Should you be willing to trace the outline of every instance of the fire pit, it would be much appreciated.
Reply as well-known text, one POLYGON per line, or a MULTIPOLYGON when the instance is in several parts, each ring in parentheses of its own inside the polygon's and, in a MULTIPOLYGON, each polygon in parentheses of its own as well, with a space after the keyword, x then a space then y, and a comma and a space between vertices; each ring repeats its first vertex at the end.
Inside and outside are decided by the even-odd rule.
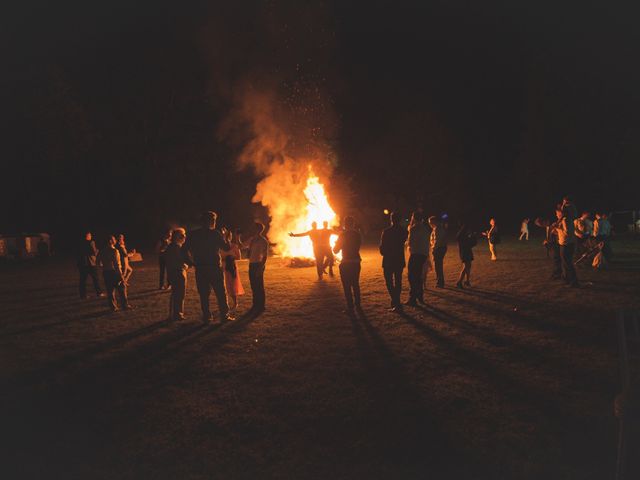
POLYGON ((287 263, 286 263, 288 267, 293 268, 302 268, 311 267, 315 266, 315 260, 310 258, 300 257, 293 257, 288 259, 287 263))

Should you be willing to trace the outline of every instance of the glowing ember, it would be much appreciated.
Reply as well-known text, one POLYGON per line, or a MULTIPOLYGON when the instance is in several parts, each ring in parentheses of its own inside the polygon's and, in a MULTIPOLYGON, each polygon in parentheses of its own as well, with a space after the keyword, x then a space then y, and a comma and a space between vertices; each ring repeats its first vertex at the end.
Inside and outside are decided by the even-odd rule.
MULTIPOLYGON (((281 228, 271 230, 270 234, 278 246, 278 251, 283 257, 292 258, 313 258, 313 250, 311 240, 307 237, 293 238, 288 236, 289 232, 301 233, 310 230, 312 222, 317 222, 318 228, 323 229, 323 222, 328 222, 330 229, 338 225, 337 216, 330 205, 323 185, 309 166, 306 181, 306 186, 303 191, 304 203, 299 210, 299 214, 290 217, 285 226, 278 222, 277 213, 272 210, 272 226, 280 224, 281 228)), ((331 245, 335 244, 338 235, 331 235, 331 245)), ((283 198, 283 202, 287 203, 289 199, 283 198)))

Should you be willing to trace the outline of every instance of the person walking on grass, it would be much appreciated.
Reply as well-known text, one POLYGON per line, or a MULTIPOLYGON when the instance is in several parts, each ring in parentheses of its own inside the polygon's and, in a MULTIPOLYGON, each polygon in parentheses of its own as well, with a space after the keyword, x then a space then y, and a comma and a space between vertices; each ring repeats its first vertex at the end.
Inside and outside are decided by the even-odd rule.
POLYGON ((490 222, 490 228, 486 231, 481 234, 487 238, 487 239, 492 262, 497 260, 497 251, 496 247, 500 242, 500 233, 497 226, 496 220, 493 218, 491 218, 489 224, 490 222))
POLYGON ((267 239, 264 235, 265 227, 262 223, 256 222, 254 226, 254 234, 249 243, 249 272, 250 284, 253 296, 252 305, 250 312, 255 315, 262 313, 266 307, 266 294, 264 284, 264 274, 268 255, 269 243, 267 239))
POLYGON ((183 247, 186 240, 186 231, 182 228, 177 228, 173 230, 171 237, 171 242, 167 247, 165 251, 165 261, 167 276, 168 280, 172 286, 170 296, 170 320, 184 320, 184 302, 186 293, 187 281, 188 258, 183 247))
POLYGON ((86 299, 87 295, 86 290, 86 285, 87 277, 91 277, 94 289, 97 297, 103 297, 105 296, 100 287, 97 270, 97 262, 98 250, 92 237, 92 232, 86 232, 84 240, 81 244, 77 264, 79 272, 79 294, 81 299, 86 299))
POLYGON ((524 218, 521 224, 521 233, 519 239, 520 242, 524 237, 528 242, 529 238, 529 231, 528 226, 529 222, 529 218, 524 218))
POLYGON ((447 251, 446 231, 439 220, 436 216, 431 216, 428 220, 429 225, 432 229, 430 237, 430 248, 433 259, 434 267, 436 274, 436 288, 444 288, 444 280, 443 261, 447 251))
POLYGON ((355 222, 353 217, 349 216, 344 219, 344 225, 345 229, 339 236, 333 249, 333 253, 337 254, 342 251, 342 259, 339 266, 340 276, 344 292, 347 307, 346 311, 350 316, 354 316, 354 308, 361 311, 361 301, 359 280, 361 268, 361 259, 360 255, 361 239, 361 235, 355 228, 355 222))
POLYGON ((410 288, 410 298, 405 304, 411 306, 416 306, 418 302, 424 305, 424 296, 423 269, 428 258, 429 252, 429 234, 426 226, 423 220, 423 214, 419 211, 415 211, 412 215, 408 233, 408 237, 407 242, 409 246, 408 277, 410 288))
POLYGON ((459 248, 459 254, 463 267, 460 273, 456 286, 463 289, 463 285, 467 287, 471 287, 471 281, 470 283, 472 264, 474 258, 472 249, 477 243, 477 239, 475 234, 471 232, 465 223, 462 223, 460 228, 456 236, 459 248))
POLYGON ((383 273, 387 289, 391 298, 391 311, 400 313, 402 310, 401 298, 402 282, 402 276, 405 265, 405 245, 408 234, 407 229, 402 227, 400 223, 401 219, 400 215, 393 211, 390 215, 391 226, 384 230, 382 234, 379 247, 380 253, 383 258, 382 263, 383 273))
POLYGON ((197 289, 199 294, 202 313, 202 319, 203 323, 209 323, 212 317, 209 298, 212 288, 217 300, 220 322, 235 320, 229 311, 224 283, 223 271, 221 263, 220 250, 229 251, 231 247, 224 238, 220 231, 216 230, 217 214, 211 210, 203 214, 201 228, 190 233, 185 243, 184 247, 189 256, 189 260, 195 267, 197 289))
POLYGON ((125 310, 132 309, 132 306, 128 303, 127 288, 122 275, 122 266, 119 252, 116 248, 116 237, 110 234, 106 248, 102 249, 99 254, 98 259, 103 268, 103 277, 107 294, 107 303, 112 312, 118 311, 118 303, 116 299, 116 292, 119 299, 120 307, 125 310))

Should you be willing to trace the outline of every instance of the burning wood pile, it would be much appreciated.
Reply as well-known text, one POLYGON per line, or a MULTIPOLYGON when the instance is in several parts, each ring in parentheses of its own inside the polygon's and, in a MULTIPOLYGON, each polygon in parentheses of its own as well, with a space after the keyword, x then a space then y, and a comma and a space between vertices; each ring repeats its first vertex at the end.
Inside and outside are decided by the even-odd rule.
POLYGON ((311 258, 298 257, 288 258, 286 265, 291 268, 304 268, 311 267, 315 266, 315 260, 311 258))
MULTIPOLYGON (((300 233, 309 232, 314 221, 320 228, 325 221, 332 228, 338 225, 337 215, 329 203, 325 187, 330 179, 336 160, 330 145, 325 139, 335 126, 327 103, 315 88, 308 96, 297 91, 296 95, 283 97, 284 93, 277 89, 257 88, 250 84, 238 88, 235 106, 226 122, 221 126, 220 135, 234 142, 240 141, 244 144, 237 161, 240 168, 251 168, 260 178, 252 201, 260 204, 268 210, 269 224, 268 236, 274 247, 274 253, 288 260, 288 264, 293 267, 314 266, 314 250, 309 236, 290 237, 291 232, 300 233)), ((331 235, 330 244, 334 245, 338 235, 331 235)))
MULTIPOLYGON (((271 238, 277 245, 277 253, 287 260, 287 266, 294 268, 311 267, 315 265, 313 246, 309 236, 291 237, 289 232, 307 232, 314 222, 320 226, 325 222, 332 226, 337 223, 337 215, 329 204, 325 189, 319 178, 314 172, 312 166, 308 165, 304 176, 300 181, 289 184, 290 188, 279 197, 270 199, 269 207, 272 217, 269 234, 271 238)), ((338 235, 331 235, 330 244, 334 245, 338 235)))

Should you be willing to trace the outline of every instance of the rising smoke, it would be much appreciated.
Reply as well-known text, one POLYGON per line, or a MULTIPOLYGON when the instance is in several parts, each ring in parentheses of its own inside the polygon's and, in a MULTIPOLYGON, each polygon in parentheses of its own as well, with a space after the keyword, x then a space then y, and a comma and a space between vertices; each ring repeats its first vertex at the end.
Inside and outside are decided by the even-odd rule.
MULTIPOLYGON (((218 138, 232 147, 237 156, 237 168, 250 170, 255 174, 257 183, 253 202, 260 204, 268 209, 269 234, 271 241, 281 244, 288 238, 288 231, 310 227, 301 224, 299 218, 304 212, 307 201, 304 192, 310 167, 325 186, 329 185, 337 159, 331 142, 336 137, 337 123, 328 86, 330 74, 328 61, 332 47, 331 31, 325 27, 326 11, 310 11, 308 7, 279 7, 271 3, 260 10, 256 17, 243 20, 252 26, 254 43, 242 51, 242 59, 236 58, 238 51, 232 48, 226 51, 213 50, 214 80, 218 93, 225 99, 228 113, 218 127, 218 138)), ((234 37, 231 27, 219 18, 214 31, 216 45, 228 45, 234 37)))

